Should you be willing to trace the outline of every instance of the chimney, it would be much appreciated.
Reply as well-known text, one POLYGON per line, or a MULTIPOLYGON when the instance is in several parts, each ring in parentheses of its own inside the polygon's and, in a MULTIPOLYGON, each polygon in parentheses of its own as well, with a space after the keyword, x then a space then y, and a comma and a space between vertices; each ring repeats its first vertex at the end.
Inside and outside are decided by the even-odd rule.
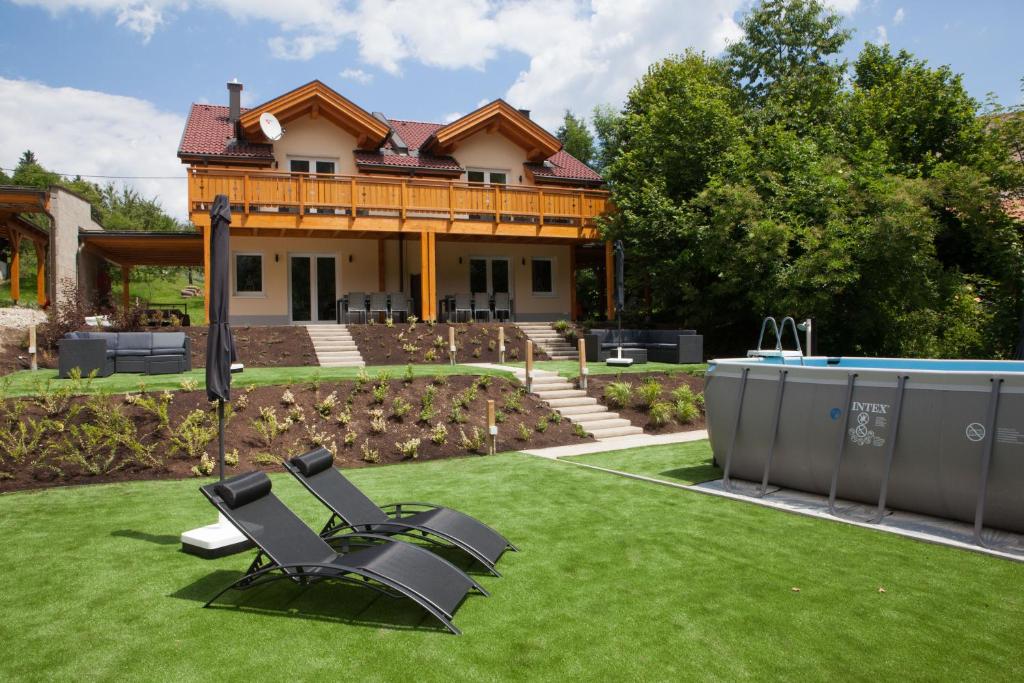
POLYGON ((527 109, 518 109, 517 111, 525 117, 525 118, 530 119, 531 117, 531 110, 527 109))
POLYGON ((236 78, 226 84, 229 94, 229 121, 233 128, 236 138, 239 137, 237 128, 241 113, 240 99, 243 86, 236 78))

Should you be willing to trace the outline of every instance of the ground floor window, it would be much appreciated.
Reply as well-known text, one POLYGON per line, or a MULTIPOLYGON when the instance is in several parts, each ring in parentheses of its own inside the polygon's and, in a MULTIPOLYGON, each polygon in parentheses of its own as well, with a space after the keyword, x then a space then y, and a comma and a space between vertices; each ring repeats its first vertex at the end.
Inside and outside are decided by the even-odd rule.
POLYGON ((256 253, 235 253, 234 258, 234 294, 243 296, 248 295, 258 295, 263 293, 263 277, 262 254, 256 253))
POLYGON ((532 293, 535 295, 547 295, 549 296, 554 294, 553 259, 542 257, 536 257, 531 259, 531 271, 532 293))

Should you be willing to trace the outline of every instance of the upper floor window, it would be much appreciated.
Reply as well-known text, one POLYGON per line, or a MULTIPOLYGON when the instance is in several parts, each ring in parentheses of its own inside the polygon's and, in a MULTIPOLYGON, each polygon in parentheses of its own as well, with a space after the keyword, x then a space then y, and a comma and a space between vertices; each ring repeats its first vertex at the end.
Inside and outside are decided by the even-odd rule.
POLYGON ((506 185, 509 172, 505 170, 475 169, 467 169, 467 180, 471 183, 489 184, 496 185, 506 185))
POLYGON ((289 158, 289 171, 297 173, 336 174, 336 164, 335 160, 328 159, 302 158, 289 158))

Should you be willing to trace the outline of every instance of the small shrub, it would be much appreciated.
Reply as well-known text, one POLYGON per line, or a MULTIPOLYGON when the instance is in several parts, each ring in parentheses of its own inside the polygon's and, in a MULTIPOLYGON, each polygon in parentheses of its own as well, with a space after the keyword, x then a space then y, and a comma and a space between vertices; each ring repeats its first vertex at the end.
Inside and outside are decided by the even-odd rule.
POLYGON ((225 465, 229 467, 235 467, 238 465, 240 456, 239 453, 238 448, 234 448, 229 451, 226 451, 224 457, 225 461, 225 465))
POLYGON ((607 404, 613 407, 623 408, 629 404, 632 394, 632 385, 628 382, 617 381, 609 383, 605 388, 603 395, 607 404))
POLYGON ((187 392, 196 391, 198 388, 198 381, 193 378, 185 378, 180 382, 180 386, 182 390, 187 392))
POLYGON ((383 404, 389 392, 390 387, 388 383, 382 382, 374 386, 372 393, 374 404, 383 404))
POLYGON ((338 403, 338 396, 336 391, 332 392, 315 403, 315 410, 324 418, 330 418, 338 403))
POLYGON ((432 343, 434 348, 440 350, 444 348, 446 344, 445 340, 441 335, 437 335, 434 339, 432 343))
POLYGON ((412 364, 407 364, 404 372, 403 379, 403 383, 409 384, 413 382, 415 378, 414 370, 412 364))
POLYGON ((418 421, 424 423, 428 423, 436 417, 436 411, 433 405, 427 405, 422 407, 418 416, 418 421))
POLYGON ((292 406, 296 404, 296 400, 293 394, 290 389, 285 389, 281 397, 281 401, 282 405, 288 406, 292 406))
POLYGON ((427 350, 424 356, 424 360, 427 362, 433 362, 437 359, 437 355, 435 350, 431 348, 427 350))
POLYGON ((386 328, 393 328, 394 326, 394 322, 392 318, 390 317, 386 317, 384 323, 386 328))
POLYGON ((365 387, 370 383, 371 379, 365 368, 360 368, 357 372, 354 386, 354 390, 360 393, 365 390, 365 387))
POLYGON ((419 347, 412 343, 404 343, 401 347, 403 351, 410 355, 413 355, 419 351, 419 347))
POLYGON ((507 418, 507 414, 500 410, 495 410, 495 424, 501 424, 505 422, 507 418))
POLYGON ((158 423, 158 429, 165 430, 166 434, 170 432, 169 408, 174 398, 173 393, 169 391, 165 391, 158 394, 133 394, 130 403, 131 404, 156 418, 158 423))
POLYGON ((474 348, 472 352, 472 356, 475 358, 480 358, 482 352, 480 347, 479 346, 474 348))
POLYGON ((252 462, 257 465, 264 466, 279 466, 283 464, 283 459, 280 457, 271 453, 259 453, 252 458, 252 462))
POLYGON ((476 384, 479 388, 485 391, 489 388, 492 383, 493 379, 492 375, 482 375, 477 379, 476 384))
POLYGON ((572 430, 574 435, 580 438, 587 438, 587 433, 580 423, 574 423, 572 430))
POLYGON ((379 409, 372 409, 369 411, 370 419, 370 431, 374 434, 382 434, 386 432, 387 426, 383 411, 379 409))
POLYGON ((393 416, 401 420, 409 413, 412 408, 411 404, 400 397, 397 397, 393 400, 391 408, 393 416))
POLYGON ((648 409, 660 400, 662 391, 662 387, 661 383, 653 379, 648 379, 641 384, 636 391, 639 405, 643 408, 648 409))
POLYGON ((195 409, 186 415, 170 435, 170 454, 183 453, 189 458, 200 458, 206 451, 207 447, 217 434, 217 428, 206 411, 195 409))
POLYGON ((681 424, 689 424, 699 417, 699 410, 695 402, 677 401, 672 406, 675 419, 681 424))
POLYGON ((564 417, 556 410, 549 413, 548 417, 548 421, 552 423, 557 425, 561 423, 564 417))
POLYGON ((344 435, 343 440, 343 444, 347 447, 351 447, 355 442, 357 438, 357 433, 351 430, 347 430, 344 435))
POLYGON ((448 386, 448 378, 445 374, 437 373, 432 379, 432 384, 438 386, 448 386))
POLYGON ((648 416, 649 424, 655 427, 661 427, 668 423, 673 414, 673 405, 665 401, 657 400, 650 404, 648 411, 648 416))
POLYGON ((247 409, 249 397, 246 393, 236 395, 232 400, 231 403, 235 410, 239 411, 247 409))
POLYGON ((362 459, 363 461, 371 463, 380 463, 380 454, 378 449, 370 447, 368 440, 365 440, 361 447, 362 459))
POLYGON ((459 447, 469 452, 481 452, 485 447, 485 434, 483 430, 478 427, 474 427, 471 433, 471 437, 467 435, 464 430, 460 429, 459 447))
POLYGON ((520 413, 523 411, 521 394, 517 391, 506 396, 503 405, 504 410, 511 412, 520 413))
POLYGON ((310 380, 308 386, 310 391, 315 392, 313 393, 319 392, 322 382, 319 370, 315 371, 310 380))
POLYGON ((286 418, 286 422, 289 426, 298 423, 304 423, 306 420, 304 409, 298 405, 294 405, 287 411, 286 418))
POLYGON ((560 334, 564 336, 567 331, 571 328, 571 324, 565 320, 556 320, 552 325, 553 329, 560 334))
POLYGON ((340 426, 347 427, 350 423, 352 418, 351 411, 347 408, 338 414, 335 419, 340 426))
POLYGON ((419 438, 411 438, 403 442, 395 442, 396 449, 404 458, 411 459, 416 459, 418 456, 418 451, 421 441, 419 438))
POLYGON ((260 408, 259 417, 250 421, 250 424, 259 436, 263 446, 267 448, 271 447, 275 439, 281 434, 287 431, 288 427, 283 424, 279 420, 274 407, 264 406, 260 408))
POLYGON ((693 391, 689 386, 684 384, 672 390, 671 394, 673 402, 683 401, 688 402, 695 402, 695 395, 693 391))
POLYGON ((448 430, 446 426, 442 423, 438 423, 430 430, 430 439, 434 444, 442 445, 447 442, 448 430))
POLYGON ((532 434, 531 430, 523 423, 519 423, 516 428, 516 439, 523 441, 527 441, 531 438, 532 434))
POLYGON ((201 457, 199 463, 191 468, 190 471, 193 476, 200 477, 211 475, 214 471, 215 467, 215 461, 205 453, 201 457))
POLYGON ((493 352, 496 348, 497 344, 496 340, 492 339, 491 338, 488 342, 488 349, 493 352))
POLYGON ((517 346, 513 346, 508 349, 508 354, 510 359, 515 360, 519 358, 519 350, 517 346))
POLYGON ((548 420, 546 416, 541 416, 538 420, 535 426, 536 431, 540 433, 544 433, 547 429, 549 425, 548 420))
POLYGON ((467 420, 461 408, 458 404, 453 404, 449 414, 449 421, 455 424, 464 424, 467 420))

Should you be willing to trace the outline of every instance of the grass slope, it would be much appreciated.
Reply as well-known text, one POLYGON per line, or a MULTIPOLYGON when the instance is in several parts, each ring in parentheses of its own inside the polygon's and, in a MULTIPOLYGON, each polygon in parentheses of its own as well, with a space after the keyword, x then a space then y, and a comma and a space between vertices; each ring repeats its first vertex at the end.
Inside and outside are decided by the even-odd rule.
MULTIPOLYGON (((296 366, 298 367, 247 368, 243 373, 233 376, 233 385, 237 387, 280 385, 308 382, 317 377, 324 381, 355 379, 361 368, 344 367, 296 366)), ((199 388, 205 388, 205 369, 199 368, 185 373, 162 375, 146 375, 134 373, 116 373, 107 377, 94 378, 91 383, 83 381, 81 393, 138 391, 142 383, 148 391, 167 389, 172 390, 182 389, 181 382, 188 379, 196 381, 199 388)), ((51 389, 60 387, 66 380, 57 380, 57 370, 39 370, 14 372, 2 379, 7 383, 6 395, 11 397, 37 394, 50 382, 51 389)), ((489 369, 462 365, 413 365, 414 376, 457 375, 509 375, 503 372, 489 369)), ((383 371, 389 373, 392 379, 399 379, 405 374, 405 366, 368 366, 364 369, 373 378, 383 371)))
MULTIPOLYGON (((624 478, 561 463, 510 455, 353 470, 351 478, 377 500, 429 500, 458 507, 493 524, 523 549, 501 560, 502 579, 479 575, 493 597, 471 597, 455 615, 463 637, 444 634, 412 604, 385 599, 359 587, 322 585, 304 589, 281 582, 231 596, 226 607, 201 610, 202 601, 245 569, 251 553, 207 562, 178 552, 178 533, 215 518, 193 481, 120 484, 0 495, 0 557, 5 573, 0 598, 0 679, 254 680, 286 676, 298 680, 594 680, 781 679, 1020 680, 1024 673, 1019 647, 1024 638, 1024 565, 624 478)), ((275 477, 275 490, 312 525, 323 523, 324 509, 285 475, 275 477)))
MULTIPOLYGON (((679 372, 694 374, 701 377, 706 370, 707 364, 677 364, 658 362, 652 362, 624 367, 607 366, 604 362, 587 364, 590 375, 608 375, 658 372, 675 373, 679 372)), ((565 360, 560 361, 537 361, 533 364, 539 369, 558 373, 566 378, 575 378, 579 376, 579 361, 565 360)), ((511 362, 505 364, 511 366, 522 367, 524 362, 511 362)))
POLYGON ((720 478, 722 474, 720 469, 713 464, 710 446, 707 440, 636 448, 563 458, 581 463, 659 479, 670 482, 692 485, 720 478))

